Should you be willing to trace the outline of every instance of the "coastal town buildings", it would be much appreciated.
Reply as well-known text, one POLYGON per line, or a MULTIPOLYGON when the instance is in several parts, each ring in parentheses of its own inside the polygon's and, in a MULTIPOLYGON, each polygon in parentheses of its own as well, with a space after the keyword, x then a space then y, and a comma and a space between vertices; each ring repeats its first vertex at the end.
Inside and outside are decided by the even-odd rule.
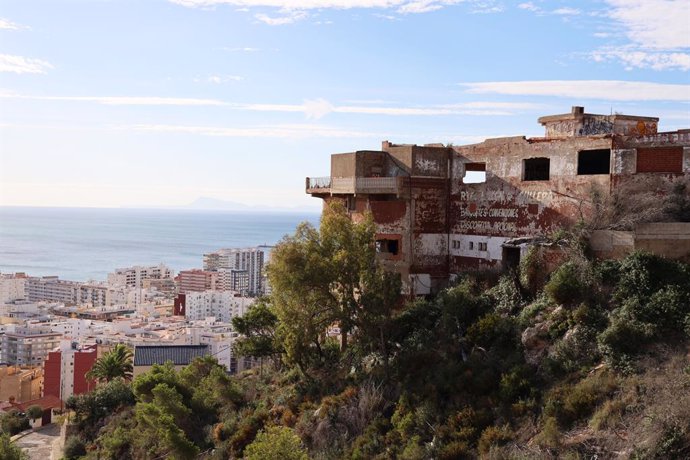
POLYGON ((97 348, 96 344, 81 347, 78 342, 69 340, 62 340, 58 349, 50 352, 43 364, 44 381, 43 386, 43 396, 55 396, 65 401, 71 396, 88 392, 95 388, 95 382, 87 378, 86 374, 90 371, 97 358, 97 348))
MULTIPOLYGON (((265 294, 268 288, 266 279, 263 269, 265 264, 269 262, 270 256, 271 246, 261 245, 250 248, 227 248, 204 254, 203 257, 203 264, 204 270, 214 271, 227 270, 238 270, 247 272, 247 291, 249 295, 254 296, 265 294)), ((241 276, 239 273, 235 276, 241 276)), ((229 275, 233 276, 231 272, 229 275)))
POLYGON ((198 291, 214 290, 219 287, 219 273, 216 271, 196 269, 192 269, 188 270, 183 270, 179 272, 177 277, 178 291, 180 294, 184 294, 189 291, 198 291))
POLYGON ((143 288, 145 280, 161 280, 173 278, 173 273, 170 268, 163 264, 151 266, 135 266, 117 269, 113 272, 108 274, 107 279, 108 284, 112 286, 125 286, 135 288, 143 288))
POLYGON ((11 274, 0 274, 0 303, 10 302, 27 298, 26 297, 25 288, 27 277, 24 273, 15 273, 11 274))
POLYGON ((247 297, 241 297, 232 291, 222 291, 208 290, 201 292, 187 292, 185 295, 185 308, 184 315, 189 321, 202 320, 211 317, 215 318, 217 321, 229 323, 233 317, 243 316, 246 311, 255 299, 247 297))
POLYGON ((0 362, 20 366, 38 366, 42 364, 49 352, 59 345, 61 334, 53 332, 48 327, 32 326, 26 327, 20 326, 16 326, 7 329, 0 337, 0 362))
MULTIPOLYGON (((518 264, 530 239, 541 237, 591 214, 596 195, 607 196, 625 187, 670 188, 673 180, 690 176, 690 130, 657 132, 658 118, 616 114, 602 115, 585 113, 584 107, 573 107, 570 113, 539 118, 545 129, 545 137, 527 138, 522 136, 493 139, 467 146, 423 145, 398 145, 384 140, 380 151, 360 151, 332 155, 330 177, 306 179, 306 192, 327 202, 340 201, 356 221, 369 211, 377 225, 376 246, 383 264, 400 275, 409 294, 427 294, 438 291, 455 275, 463 271, 518 264)), ((678 257, 690 254, 690 231, 686 227, 666 227, 646 231, 660 241, 668 233, 665 249, 678 257)), ((639 234, 631 239, 643 241, 639 234)))

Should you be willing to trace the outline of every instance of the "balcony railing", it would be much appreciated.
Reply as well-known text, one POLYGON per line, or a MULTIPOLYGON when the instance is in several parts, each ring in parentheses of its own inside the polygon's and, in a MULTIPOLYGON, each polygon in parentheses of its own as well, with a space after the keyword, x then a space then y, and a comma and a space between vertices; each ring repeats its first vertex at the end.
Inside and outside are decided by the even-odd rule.
POLYGON ((400 193, 402 177, 318 177, 316 178, 307 178, 306 188, 308 193, 354 194, 357 193, 380 193, 384 194, 393 193, 400 193))

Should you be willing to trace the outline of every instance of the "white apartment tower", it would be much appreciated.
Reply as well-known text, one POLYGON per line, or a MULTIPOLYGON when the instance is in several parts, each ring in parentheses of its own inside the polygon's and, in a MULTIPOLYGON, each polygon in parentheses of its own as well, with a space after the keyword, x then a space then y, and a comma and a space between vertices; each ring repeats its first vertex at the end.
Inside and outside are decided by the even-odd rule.
POLYGON ((247 286, 248 294, 252 296, 257 296, 267 293, 266 278, 263 272, 263 267, 269 260, 272 247, 264 245, 250 248, 226 248, 210 253, 204 254, 204 270, 220 271, 222 269, 247 271, 247 286))
POLYGON ((204 320, 210 317, 214 317, 218 321, 227 323, 231 322, 232 318, 238 316, 243 316, 246 311, 255 299, 246 297, 237 297, 235 293, 230 291, 222 291, 209 290, 201 292, 186 292, 185 317, 189 320, 204 320))

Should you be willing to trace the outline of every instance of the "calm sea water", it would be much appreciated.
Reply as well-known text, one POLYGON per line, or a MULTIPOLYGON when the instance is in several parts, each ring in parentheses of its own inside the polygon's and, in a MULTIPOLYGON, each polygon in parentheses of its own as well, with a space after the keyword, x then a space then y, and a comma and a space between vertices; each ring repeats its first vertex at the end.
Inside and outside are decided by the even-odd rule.
POLYGON ((202 267, 202 254, 224 247, 246 247, 264 244, 273 245, 286 234, 292 234, 299 222, 308 221, 317 225, 319 214, 261 213, 247 213, 211 211, 130 209, 42 208, 26 208, 0 207, 0 272, 24 272, 33 276, 56 275, 68 280, 85 281, 90 279, 105 280, 108 272, 120 267, 165 263, 174 270, 202 267))

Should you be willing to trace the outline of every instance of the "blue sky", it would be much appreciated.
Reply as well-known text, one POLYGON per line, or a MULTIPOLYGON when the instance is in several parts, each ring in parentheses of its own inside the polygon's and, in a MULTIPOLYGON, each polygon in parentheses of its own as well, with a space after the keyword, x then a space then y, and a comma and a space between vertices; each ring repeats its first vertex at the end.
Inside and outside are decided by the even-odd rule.
POLYGON ((512 1, 479 0, 0 0, 0 205, 117 207, 182 205, 202 196, 257 205, 319 207, 319 201, 304 195, 304 177, 329 175, 330 153, 379 148, 382 139, 398 143, 474 143, 489 137, 515 135, 542 136, 538 116, 569 112, 572 105, 584 105, 587 112, 660 116, 660 130, 690 129, 690 3, 685 0, 512 1))

